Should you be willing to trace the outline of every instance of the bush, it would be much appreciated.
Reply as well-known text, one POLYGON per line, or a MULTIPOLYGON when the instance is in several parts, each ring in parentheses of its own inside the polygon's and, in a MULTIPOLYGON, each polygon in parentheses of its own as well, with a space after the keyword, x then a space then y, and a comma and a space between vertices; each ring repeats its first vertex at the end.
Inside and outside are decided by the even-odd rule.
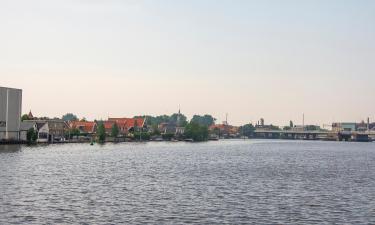
POLYGON ((27 140, 28 144, 35 144, 37 140, 37 135, 38 137, 36 130, 35 132, 34 128, 30 128, 27 132, 27 140))
POLYGON ((69 139, 73 138, 71 137, 79 136, 80 134, 80 130, 76 128, 73 128, 69 130, 69 139))
POLYGON ((151 133, 145 132, 134 132, 134 134, 133 135, 135 140, 150 140, 151 135, 149 134, 151 133))
POLYGON ((242 136, 250 137, 253 136, 255 129, 255 127, 251 124, 246 124, 240 127, 240 132, 242 136))
POLYGON ((163 141, 164 140, 172 140, 170 139, 174 138, 175 135, 172 133, 164 133, 166 134, 162 134, 163 141))
POLYGON ((203 125, 199 125, 198 123, 192 122, 185 127, 185 138, 190 138, 197 142, 202 141, 207 141, 209 136, 208 127, 203 125))
POLYGON ((103 123, 100 123, 97 130, 97 136, 98 140, 100 143, 104 143, 106 138, 106 133, 105 128, 103 123))
POLYGON ((114 123, 111 130, 111 136, 115 138, 119 135, 119 129, 117 124, 115 123, 114 123))

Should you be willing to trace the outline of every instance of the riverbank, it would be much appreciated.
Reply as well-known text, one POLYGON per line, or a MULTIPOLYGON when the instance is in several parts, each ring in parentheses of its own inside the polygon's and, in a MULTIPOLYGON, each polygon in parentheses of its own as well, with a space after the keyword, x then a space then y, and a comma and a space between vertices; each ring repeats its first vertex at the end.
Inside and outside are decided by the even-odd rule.
MULTIPOLYGON (((162 140, 158 139, 154 140, 137 140, 125 138, 119 138, 115 139, 107 139, 105 142, 101 143, 89 140, 83 139, 75 139, 63 141, 47 142, 39 142, 31 145, 45 145, 54 144, 52 145, 61 144, 70 144, 81 143, 94 144, 117 143, 126 143, 149 142, 179 142, 200 143, 194 141, 191 139, 184 139, 176 140, 178 139, 166 140, 162 140)), ((362 140, 358 141, 352 140, 347 141, 343 140, 341 141, 333 139, 299 139, 279 138, 232 138, 228 139, 210 139, 206 141, 201 141, 204 142, 224 140, 278 140, 301 141, 313 141, 336 142, 374 142, 375 140, 371 138, 368 140, 362 140)), ((0 141, 0 145, 28 145, 27 141, 0 141)))

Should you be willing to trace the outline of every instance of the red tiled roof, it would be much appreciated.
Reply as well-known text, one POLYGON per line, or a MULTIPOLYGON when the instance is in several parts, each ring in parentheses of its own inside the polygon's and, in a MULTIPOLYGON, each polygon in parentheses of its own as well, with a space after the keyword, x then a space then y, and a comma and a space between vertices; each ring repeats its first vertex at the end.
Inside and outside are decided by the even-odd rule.
POLYGON ((145 119, 143 118, 109 118, 108 121, 115 122, 117 123, 120 128, 126 128, 128 130, 132 128, 136 125, 139 127, 143 127, 145 122, 145 119))
POLYGON ((94 132, 94 129, 96 125, 95 122, 91 122, 75 121, 71 121, 69 124, 70 128, 76 128, 82 131, 89 133, 94 132))
POLYGON ((226 131, 234 133, 238 132, 239 129, 240 128, 235 126, 223 124, 214 124, 209 127, 209 130, 212 130, 219 129, 223 131, 226 131))
POLYGON ((104 121, 103 124, 106 130, 111 130, 113 126, 115 123, 114 121, 104 121))
POLYGON ((228 127, 228 125, 222 124, 216 124, 212 125, 208 128, 211 130, 218 128, 219 129, 224 129, 228 127))

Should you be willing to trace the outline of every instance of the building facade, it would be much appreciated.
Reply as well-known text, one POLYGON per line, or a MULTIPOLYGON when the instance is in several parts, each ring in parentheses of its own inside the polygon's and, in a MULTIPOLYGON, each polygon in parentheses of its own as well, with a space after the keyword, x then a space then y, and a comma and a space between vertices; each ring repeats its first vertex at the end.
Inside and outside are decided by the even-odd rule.
POLYGON ((19 140, 20 138, 21 115, 22 109, 22 90, 13 88, 0 87, 0 140, 19 140))
POLYGON ((20 141, 26 142, 27 140, 27 134, 30 129, 33 129, 36 133, 38 130, 37 123, 33 121, 21 121, 20 132, 20 141))
POLYGON ((112 128, 113 124, 116 123, 119 129, 119 133, 122 135, 126 135, 130 133, 128 132, 140 131, 144 131, 144 130, 146 127, 146 118, 141 117, 135 118, 127 118, 123 117, 125 118, 108 118, 108 121, 104 122, 104 126, 105 126, 107 132, 110 133, 112 128))
POLYGON ((37 120, 39 121, 34 121, 36 122, 38 127, 38 142, 50 142, 48 143, 60 142, 65 141, 65 136, 66 132, 69 128, 67 123, 65 121, 61 120, 47 120, 45 121, 41 120, 37 120))
POLYGON ((77 129, 81 132, 79 133, 88 134, 90 135, 94 134, 97 128, 97 126, 96 122, 90 121, 71 121, 69 124, 69 128, 72 129, 77 129))

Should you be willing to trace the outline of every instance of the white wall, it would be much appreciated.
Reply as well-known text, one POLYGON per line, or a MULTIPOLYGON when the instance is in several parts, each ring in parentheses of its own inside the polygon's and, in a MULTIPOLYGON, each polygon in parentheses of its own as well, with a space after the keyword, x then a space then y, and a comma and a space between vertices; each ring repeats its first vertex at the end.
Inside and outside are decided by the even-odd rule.
POLYGON ((0 122, 6 122, 6 130, 5 139, 10 139, 19 140, 20 121, 22 109, 22 90, 18 89, 0 87, 0 122))

